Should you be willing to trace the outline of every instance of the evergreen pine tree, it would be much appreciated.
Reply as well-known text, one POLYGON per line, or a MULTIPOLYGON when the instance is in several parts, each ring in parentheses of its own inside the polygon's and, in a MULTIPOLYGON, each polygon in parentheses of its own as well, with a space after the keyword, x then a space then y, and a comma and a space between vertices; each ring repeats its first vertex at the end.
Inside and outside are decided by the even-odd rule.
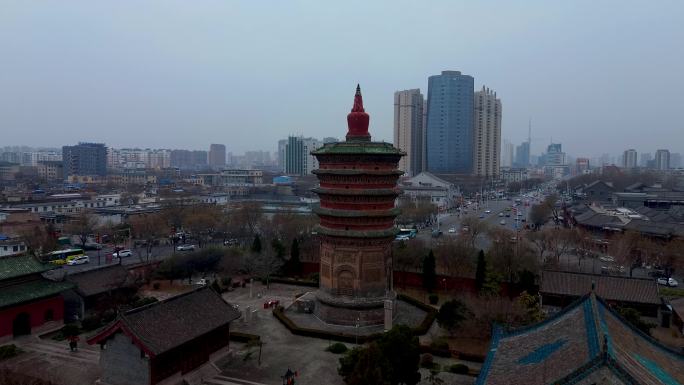
POLYGON ((483 250, 480 250, 478 254, 476 270, 475 279, 475 285, 478 292, 482 289, 486 278, 486 269, 487 269, 485 256, 483 250))
POLYGON ((251 247, 251 251, 255 253, 260 253, 262 249, 261 241, 260 238, 259 234, 256 234, 251 247))
POLYGON ((435 289, 436 285, 436 263, 434 255, 431 249, 429 253, 423 260, 423 284, 424 288, 431 292, 435 289))

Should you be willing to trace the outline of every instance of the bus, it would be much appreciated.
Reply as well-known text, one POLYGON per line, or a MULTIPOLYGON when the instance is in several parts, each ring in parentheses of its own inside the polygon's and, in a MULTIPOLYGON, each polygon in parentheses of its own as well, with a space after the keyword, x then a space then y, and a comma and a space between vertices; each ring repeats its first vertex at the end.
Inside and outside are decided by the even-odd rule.
POLYGON ((42 258, 44 262, 49 262, 57 265, 61 265, 66 264, 68 261, 78 257, 86 255, 82 249, 66 249, 52 252, 46 255, 42 258))
POLYGON ((415 238, 417 235, 417 231, 416 229, 404 228, 400 228, 397 237, 406 236, 407 236, 410 238, 415 238))

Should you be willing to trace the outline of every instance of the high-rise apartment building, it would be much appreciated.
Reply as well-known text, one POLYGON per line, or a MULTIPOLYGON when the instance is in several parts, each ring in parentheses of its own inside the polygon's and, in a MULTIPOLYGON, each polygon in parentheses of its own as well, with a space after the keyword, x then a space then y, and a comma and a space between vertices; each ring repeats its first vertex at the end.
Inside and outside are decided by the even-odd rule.
POLYGON ((315 138, 306 138, 294 136, 290 136, 288 139, 285 150, 285 167, 284 172, 293 175, 304 175, 311 174, 313 170, 318 169, 318 162, 315 157, 310 153, 324 144, 315 138))
POLYGON ((495 92, 483 86, 481 90, 474 93, 473 142, 473 174, 486 177, 498 177, 500 165, 501 131, 502 105, 495 92))
POLYGON ((210 167, 215 168, 224 168, 226 165, 226 146, 222 144, 211 144, 208 155, 208 163, 210 167))
POLYGON ((634 149, 629 149, 624 151, 622 164, 624 168, 636 168, 637 166, 637 151, 634 149))
POLYGON ((515 149, 514 144, 505 139, 501 151, 501 167, 513 167, 514 163, 514 155, 515 149))
POLYGON ((94 143, 79 143, 78 145, 72 146, 63 146, 62 150, 63 172, 65 178, 72 175, 85 176, 107 176, 107 150, 104 144, 94 143))
POLYGON ((474 78, 457 71, 444 71, 439 75, 429 76, 428 83, 427 118, 426 132, 427 142, 426 148, 427 154, 427 170, 437 173, 447 173, 470 174, 473 169, 473 124, 474 78))
POLYGON ((665 149, 660 149, 656 151, 655 156, 655 168, 658 170, 666 170, 670 169, 670 154, 669 150, 665 149))
POLYGON ((682 155, 679 153, 670 153, 670 162, 669 166, 673 169, 680 168, 682 167, 682 155))
POLYGON ((399 169, 404 172, 409 176, 413 176, 418 174, 424 170, 425 166, 425 144, 424 113, 425 103, 424 98, 419 89, 412 89, 408 90, 398 91, 394 93, 394 146, 407 153, 399 162, 399 169))
POLYGON ((285 161, 286 157, 286 148, 288 143, 288 139, 282 139, 278 141, 278 152, 277 150, 278 156, 278 166, 281 171, 285 172, 286 165, 285 161))
POLYGON ((195 150, 196 151, 184 150, 172 150, 170 153, 170 166, 188 170, 200 170, 206 168, 207 164, 207 151, 195 150))

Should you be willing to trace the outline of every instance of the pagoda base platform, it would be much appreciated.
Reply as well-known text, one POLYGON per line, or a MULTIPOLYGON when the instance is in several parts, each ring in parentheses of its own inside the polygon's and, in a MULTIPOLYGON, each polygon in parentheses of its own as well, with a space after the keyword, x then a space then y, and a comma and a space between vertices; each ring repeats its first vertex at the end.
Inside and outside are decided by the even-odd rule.
MULTIPOLYGON (((330 311, 329 315, 336 316, 335 323, 328 322, 331 319, 324 319, 319 316, 321 309, 315 308, 322 304, 317 297, 320 292, 309 292, 300 297, 292 305, 285 309, 284 314, 296 326, 302 328, 323 331, 329 333, 341 333, 347 335, 369 336, 380 334, 385 331, 384 322, 384 308, 379 309, 380 319, 377 323, 377 318, 373 318, 376 313, 376 308, 364 309, 337 308, 324 304, 322 308, 324 313, 330 311), (361 322, 361 317, 367 317, 365 324, 361 322), (351 320, 351 323, 340 324, 340 319, 343 322, 351 320), (358 328, 356 324, 356 316, 360 320, 358 328), (315 307, 311 308, 312 303, 315 307)), ((427 316, 427 312, 407 302, 395 298, 392 325, 402 324, 414 328, 418 328, 427 316)))
POLYGON ((383 325, 385 318, 385 303, 388 299, 392 301, 392 309, 396 308, 396 294, 392 291, 388 296, 378 297, 349 297, 333 296, 321 290, 314 293, 315 299, 313 313, 319 318, 325 322, 331 324, 347 326, 360 326, 383 325))

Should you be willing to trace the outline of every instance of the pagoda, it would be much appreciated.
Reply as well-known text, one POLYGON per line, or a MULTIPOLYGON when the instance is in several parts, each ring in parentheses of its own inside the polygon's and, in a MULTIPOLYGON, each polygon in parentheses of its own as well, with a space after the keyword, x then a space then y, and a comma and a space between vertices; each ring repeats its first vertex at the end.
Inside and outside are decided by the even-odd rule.
POLYGON ((331 324, 360 326, 377 325, 387 321, 385 308, 392 309, 396 297, 392 288, 392 261, 391 244, 396 234, 394 221, 399 212, 394 203, 400 191, 397 187, 397 180, 404 173, 398 170, 398 162, 404 153, 388 143, 372 141, 368 130, 369 116, 364 110, 360 88, 357 84, 353 107, 347 117, 348 131, 344 142, 329 143, 312 152, 319 162, 319 169, 313 171, 319 180, 319 187, 312 190, 320 197, 320 205, 314 209, 321 221, 317 231, 321 238, 320 267, 320 286, 316 296, 315 314, 323 321, 331 324))

